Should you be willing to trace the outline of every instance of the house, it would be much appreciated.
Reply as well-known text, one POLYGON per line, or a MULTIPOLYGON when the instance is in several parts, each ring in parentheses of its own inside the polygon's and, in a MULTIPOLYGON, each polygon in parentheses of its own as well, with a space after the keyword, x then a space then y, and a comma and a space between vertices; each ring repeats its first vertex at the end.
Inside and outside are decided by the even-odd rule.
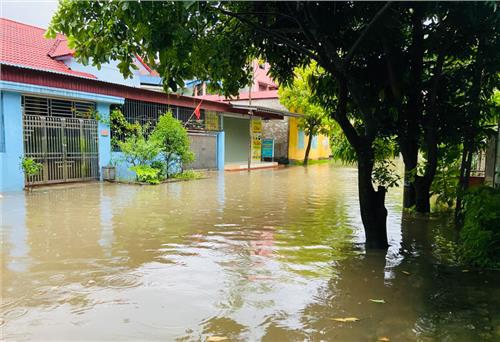
MULTIPOLYGON (((229 128, 233 117, 260 120, 282 119, 283 115, 256 110, 249 115, 247 110, 235 107, 231 104, 160 92, 161 78, 137 56, 136 61, 138 68, 131 79, 123 79, 114 62, 104 65, 100 69, 78 63, 67 45, 66 37, 59 35, 54 39, 46 39, 44 29, 6 19, 0 19, 0 191, 17 191, 23 189, 26 181, 35 184, 44 184, 95 180, 102 179, 101 168, 109 164, 112 160, 119 161, 119 172, 123 171, 124 178, 128 167, 121 162, 119 152, 112 149, 111 143, 112 129, 109 125, 109 115, 112 108, 120 107, 127 121, 154 124, 161 113, 169 110, 186 125, 196 159, 190 168, 224 169, 226 147, 230 149, 241 141, 232 141, 232 129, 229 139, 225 137, 224 118, 229 117, 229 128), (20 162, 23 157, 31 158, 43 164, 42 173, 27 180, 20 167, 20 162), (201 120, 192 120, 192 113, 199 103, 201 108, 201 120), (100 120, 90 114, 95 111, 99 113, 100 120)), ((250 131, 238 129, 237 133, 250 139, 250 131)), ((248 145, 245 150, 248 156, 251 150, 248 145)))
MULTIPOLYGON (((204 98, 216 101, 227 102, 235 105, 246 106, 257 109, 270 109, 283 114, 283 120, 265 120, 262 124, 262 139, 272 139, 274 143, 274 160, 286 163, 290 160, 293 161, 303 161, 309 137, 305 135, 299 124, 300 120, 300 115, 290 112, 280 103, 278 93, 278 86, 269 76, 270 65, 267 63, 261 63, 254 61, 252 66, 254 71, 253 80, 252 84, 245 88, 241 89, 239 95, 235 98, 226 98, 222 96, 206 94, 207 89, 205 84, 201 83, 197 83, 198 88, 191 92, 195 97, 204 98)), ((322 134, 312 137, 311 147, 309 159, 327 159, 331 154, 330 145, 328 137, 322 134)))
POLYGON ((485 152, 484 173, 484 184, 492 186, 496 188, 500 188, 500 120, 499 120, 497 132, 489 139, 487 147, 485 152))

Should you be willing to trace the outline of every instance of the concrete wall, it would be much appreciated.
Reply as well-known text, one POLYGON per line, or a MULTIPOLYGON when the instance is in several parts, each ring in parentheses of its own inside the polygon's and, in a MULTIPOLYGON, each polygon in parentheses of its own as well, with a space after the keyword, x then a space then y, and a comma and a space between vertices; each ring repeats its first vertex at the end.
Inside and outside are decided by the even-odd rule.
POLYGON ((225 164, 245 162, 248 160, 249 142, 249 124, 250 120, 224 116, 225 148, 225 164))

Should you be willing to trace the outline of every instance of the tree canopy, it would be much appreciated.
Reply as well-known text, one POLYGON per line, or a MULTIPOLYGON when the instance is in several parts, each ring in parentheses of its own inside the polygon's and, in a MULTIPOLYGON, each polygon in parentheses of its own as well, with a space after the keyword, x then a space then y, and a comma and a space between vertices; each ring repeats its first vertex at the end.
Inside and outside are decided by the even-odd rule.
MULTIPOLYGON (((100 2, 63 1, 53 19, 48 33, 65 32, 79 59, 98 65, 113 60, 120 60, 119 66, 124 75, 130 76, 135 56, 140 56, 163 76, 166 90, 174 90, 188 79, 208 80, 211 88, 227 95, 234 95, 249 82, 251 74, 247 61, 252 58, 262 58, 271 64, 271 76, 285 86, 293 82, 295 69, 315 63, 324 70, 311 84, 317 103, 337 122, 356 154, 358 169, 358 185, 361 213, 368 247, 387 247, 385 198, 386 188, 373 178, 377 145, 380 141, 396 138, 405 162, 409 187, 414 190, 414 201, 422 211, 428 210, 430 185, 435 175, 439 149, 443 135, 457 110, 456 100, 463 98, 464 107, 473 122, 481 112, 480 100, 498 77, 498 65, 489 63, 498 59, 499 48, 498 29, 499 18, 495 3, 471 3, 429 2, 425 3, 355 2, 131 2, 124 1, 100 2), (419 150, 425 152, 426 162, 423 174, 416 174, 419 150), (469 74, 468 81, 459 86, 459 69, 469 74), (455 83, 451 75, 457 75, 455 83)), ((469 136, 475 139, 477 131, 473 129, 469 136)))

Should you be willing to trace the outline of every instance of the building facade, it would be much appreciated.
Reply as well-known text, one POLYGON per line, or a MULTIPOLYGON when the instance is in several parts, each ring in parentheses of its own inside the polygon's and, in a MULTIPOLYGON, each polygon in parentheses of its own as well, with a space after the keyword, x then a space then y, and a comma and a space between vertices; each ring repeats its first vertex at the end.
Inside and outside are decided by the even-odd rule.
MULTIPOLYGON (((128 121, 154 125, 161 114, 168 110, 187 127, 196 161, 187 167, 224 170, 226 146, 233 145, 233 139, 225 139, 224 116, 240 116, 248 120, 248 111, 234 108, 231 104, 160 92, 160 77, 137 57, 136 62, 138 68, 131 79, 124 80, 114 62, 104 66, 99 70, 93 67, 79 64, 73 57, 73 53, 67 46, 65 37, 60 35, 55 39, 46 39, 44 29, 0 18, 0 157, 0 191, 20 191, 27 184, 48 184, 102 179, 101 167, 116 163, 119 177, 131 177, 128 165, 124 164, 119 152, 111 145, 112 129, 109 123, 110 111, 119 107, 128 121), (42 172, 32 177, 26 177, 20 166, 22 158, 29 158, 43 164, 42 172), (202 114, 199 120, 192 120, 192 112, 200 104, 202 114)), ((279 119, 283 116, 256 111, 254 118, 279 119)), ((240 139, 234 139, 234 145, 238 145, 240 139)))

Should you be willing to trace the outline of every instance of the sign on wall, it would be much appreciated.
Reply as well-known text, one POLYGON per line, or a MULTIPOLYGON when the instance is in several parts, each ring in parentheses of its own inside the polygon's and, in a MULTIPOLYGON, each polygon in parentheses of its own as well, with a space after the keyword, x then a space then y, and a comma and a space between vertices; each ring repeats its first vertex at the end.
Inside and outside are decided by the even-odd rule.
POLYGON ((261 160, 262 146, 261 134, 262 136, 262 121, 259 119, 253 119, 252 121, 251 119, 252 137, 252 161, 260 162, 261 160))
POLYGON ((206 130, 215 131, 219 130, 219 120, 217 112, 213 111, 205 111, 205 128, 206 130))
POLYGON ((274 158, 274 139, 262 139, 262 158, 274 158))

